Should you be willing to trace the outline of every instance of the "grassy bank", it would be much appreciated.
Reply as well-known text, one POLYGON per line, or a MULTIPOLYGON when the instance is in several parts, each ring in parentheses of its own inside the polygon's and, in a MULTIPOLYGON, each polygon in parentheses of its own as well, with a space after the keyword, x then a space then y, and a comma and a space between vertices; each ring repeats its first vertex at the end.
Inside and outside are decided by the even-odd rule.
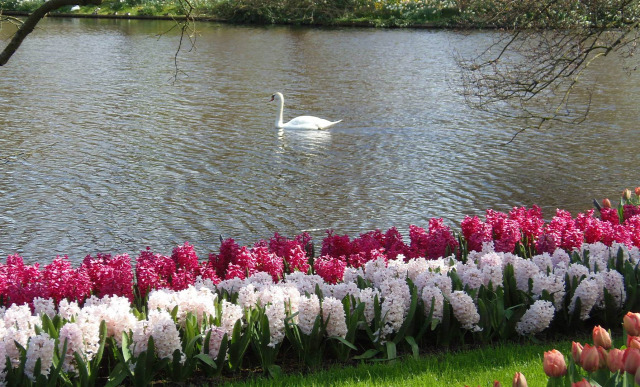
MULTIPOLYGON (((429 0, 406 1, 388 0, 381 1, 369 0, 343 0, 328 2, 320 2, 305 0, 201 0, 197 1, 173 0, 106 0, 100 7, 92 6, 74 7, 66 6, 59 9, 51 16, 104 17, 129 18, 178 18, 188 14, 196 19, 255 24, 333 25, 344 25, 390 27, 438 27, 455 25, 460 15, 458 8, 451 1, 429 0)), ((44 0, 0 0, 0 10, 11 13, 19 12, 30 13, 42 4, 44 0)))
MULTIPOLYGON (((572 340, 562 340, 537 344, 531 343, 508 343, 487 347, 449 352, 425 354, 416 359, 407 357, 391 362, 363 363, 350 366, 337 365, 317 372, 305 373, 298 371, 288 372, 281 377, 274 379, 260 376, 260 375, 241 380, 217 379, 210 382, 234 386, 375 386, 439 387, 444 386, 491 386, 494 380, 498 380, 505 386, 510 385, 515 372, 522 372, 531 386, 546 386, 547 378, 543 371, 542 362, 543 353, 552 349, 557 349, 565 354, 570 354, 572 340)), ((579 336, 574 341, 589 341, 588 336, 579 336)))

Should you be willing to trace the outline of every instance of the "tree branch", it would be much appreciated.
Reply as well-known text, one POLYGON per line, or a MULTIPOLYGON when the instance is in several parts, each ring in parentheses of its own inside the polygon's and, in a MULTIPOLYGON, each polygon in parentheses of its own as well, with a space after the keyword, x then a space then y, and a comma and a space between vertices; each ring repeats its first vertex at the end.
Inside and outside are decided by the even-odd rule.
POLYGON ((48 0, 31 14, 27 18, 19 27, 9 43, 0 54, 0 66, 5 65, 11 57, 17 50, 20 46, 25 38, 34 30, 38 22, 46 16, 50 12, 65 6, 80 5, 82 6, 87 5, 101 5, 104 0, 48 0))

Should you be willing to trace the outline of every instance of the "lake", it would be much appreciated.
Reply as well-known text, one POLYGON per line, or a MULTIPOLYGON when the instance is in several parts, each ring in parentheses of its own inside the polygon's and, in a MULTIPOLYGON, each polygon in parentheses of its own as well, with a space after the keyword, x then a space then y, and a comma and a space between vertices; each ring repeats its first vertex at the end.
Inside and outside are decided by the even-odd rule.
MULTIPOLYGON (((507 211, 514 206, 539 205, 548 219, 561 207, 575 213, 590 209, 592 198, 617 197, 622 190, 640 185, 638 169, 638 112, 640 79, 611 60, 598 66, 589 79, 596 84, 591 117, 579 126, 557 124, 542 131, 526 130, 505 146, 521 124, 469 109, 460 93, 459 73, 452 55, 455 50, 465 53, 489 42, 494 32, 463 34, 451 31, 236 26, 197 22, 194 49, 185 41, 177 58, 178 36, 169 21, 65 19, 45 19, 0 73, 0 257, 19 252, 27 262, 49 263, 56 255, 68 254, 75 263, 96 252, 133 254, 148 246, 164 255, 186 240, 195 245, 201 258, 218 250, 220 234, 248 245, 277 233, 290 237, 307 229, 318 244, 328 228, 354 236, 363 232, 396 226, 408 241, 409 224, 426 227, 430 218, 441 217, 456 230, 465 215, 484 215, 486 208, 507 211), (268 100, 276 90, 285 94, 285 120, 305 113, 343 122, 327 131, 274 129, 276 106, 268 100)), ((5 45, 9 27, 3 27, 0 37, 5 45)))

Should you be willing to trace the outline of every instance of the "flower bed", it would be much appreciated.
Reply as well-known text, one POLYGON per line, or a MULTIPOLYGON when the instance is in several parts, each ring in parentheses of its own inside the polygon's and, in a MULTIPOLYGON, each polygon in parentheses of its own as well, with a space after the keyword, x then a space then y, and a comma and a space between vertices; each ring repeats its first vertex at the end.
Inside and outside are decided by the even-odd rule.
POLYGON ((231 239, 223 241, 219 252, 201 261, 190 244, 175 247, 170 257, 143 250, 133 263, 128 255, 86 257, 80 267, 74 268, 64 256, 47 265, 25 265, 20 256, 10 256, 0 267, 0 294, 4 307, 0 315, 0 358, 7 358, 3 374, 9 384, 51 383, 86 384, 123 383, 145 385, 157 378, 182 382, 196 375, 213 376, 259 365, 265 373, 276 375, 284 352, 312 368, 328 357, 342 361, 352 359, 394 359, 400 352, 417 356, 422 347, 482 343, 539 335, 545 332, 569 332, 599 324, 617 328, 627 312, 640 310, 640 296, 637 285, 640 278, 640 208, 637 195, 625 192, 618 208, 603 207, 599 218, 591 211, 574 217, 561 209, 546 223, 539 208, 515 208, 507 214, 488 210, 485 219, 469 216, 462 221, 459 235, 443 224, 442 219, 431 219, 427 229, 410 225, 408 244, 396 229, 369 232, 352 239, 329 231, 316 256, 308 234, 289 239, 276 234, 271 240, 258 242, 252 247, 240 246, 231 239))

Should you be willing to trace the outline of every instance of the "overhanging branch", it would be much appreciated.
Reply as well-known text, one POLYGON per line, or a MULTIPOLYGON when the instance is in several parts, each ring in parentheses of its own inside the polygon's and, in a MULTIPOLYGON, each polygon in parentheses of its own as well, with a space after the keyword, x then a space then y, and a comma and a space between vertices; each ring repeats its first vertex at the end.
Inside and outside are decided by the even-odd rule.
POLYGON ((104 0, 48 0, 31 14, 27 18, 20 26, 8 44, 0 54, 0 66, 5 65, 11 57, 17 50, 20 46, 25 38, 34 30, 39 21, 45 17, 50 12, 65 6, 82 5, 80 6, 91 5, 101 5, 104 0))

